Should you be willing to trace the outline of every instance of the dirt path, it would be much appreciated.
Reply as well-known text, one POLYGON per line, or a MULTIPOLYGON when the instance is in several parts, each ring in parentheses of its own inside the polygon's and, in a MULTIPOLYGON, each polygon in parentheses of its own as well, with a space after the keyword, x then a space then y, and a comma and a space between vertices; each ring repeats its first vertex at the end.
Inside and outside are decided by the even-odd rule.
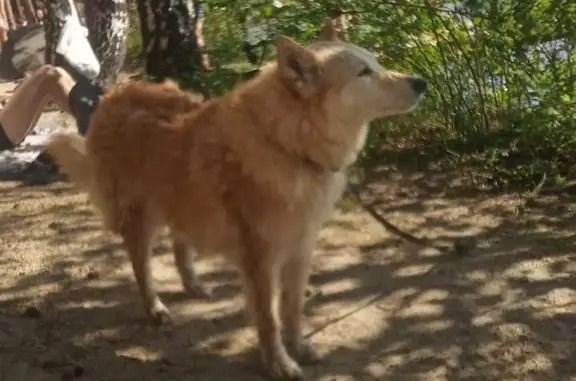
MULTIPOLYGON (((441 381, 576 380, 576 277, 574 240, 576 199, 542 199, 519 220, 501 227, 498 233, 468 256, 441 255, 402 243, 358 210, 340 210, 332 223, 323 231, 314 263, 313 284, 322 292, 308 304, 309 326, 312 340, 324 355, 324 363, 307 371, 307 379, 321 381, 380 380, 441 381)), ((216 261, 205 260, 198 263, 203 279, 216 290, 214 301, 188 300, 182 294, 166 241, 160 243, 155 258, 155 276, 175 319, 175 326, 165 330, 146 325, 129 264, 116 239, 100 231, 100 221, 83 198, 64 183, 32 188, 17 187, 16 183, 4 182, 0 186, 0 381, 84 380, 150 381, 154 380, 235 381, 261 380, 254 365, 254 333, 246 327, 238 281, 234 273, 216 261)), ((468 196, 419 184, 420 174, 395 175, 374 188, 380 195, 386 215, 407 230, 421 229, 428 235, 470 235, 498 225, 512 212, 517 201, 513 196, 468 196)))

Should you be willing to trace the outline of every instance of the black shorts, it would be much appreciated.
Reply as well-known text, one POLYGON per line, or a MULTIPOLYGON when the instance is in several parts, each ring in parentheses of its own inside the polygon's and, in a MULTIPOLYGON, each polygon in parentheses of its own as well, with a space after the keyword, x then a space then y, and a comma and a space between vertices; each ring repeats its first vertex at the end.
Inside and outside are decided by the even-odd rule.
POLYGON ((78 133, 84 136, 88 130, 90 119, 93 112, 99 103, 101 95, 103 94, 103 90, 99 87, 92 84, 87 80, 83 78, 80 78, 71 90, 69 96, 69 107, 72 114, 75 118, 77 123, 78 133))

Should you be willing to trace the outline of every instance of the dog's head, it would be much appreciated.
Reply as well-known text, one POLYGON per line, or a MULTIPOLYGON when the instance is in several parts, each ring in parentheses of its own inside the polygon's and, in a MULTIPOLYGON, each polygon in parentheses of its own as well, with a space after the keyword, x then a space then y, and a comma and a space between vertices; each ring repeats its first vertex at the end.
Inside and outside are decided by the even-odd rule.
POLYGON ((375 118, 408 112, 417 105, 427 87, 426 81, 419 77, 386 70, 378 62, 374 54, 363 48, 341 40, 331 20, 327 19, 318 41, 306 47, 300 45, 290 38, 280 37, 277 42, 278 57, 277 62, 277 72, 285 86, 297 96, 306 99, 321 99, 325 108, 330 110, 343 122, 355 124, 367 122, 375 118))

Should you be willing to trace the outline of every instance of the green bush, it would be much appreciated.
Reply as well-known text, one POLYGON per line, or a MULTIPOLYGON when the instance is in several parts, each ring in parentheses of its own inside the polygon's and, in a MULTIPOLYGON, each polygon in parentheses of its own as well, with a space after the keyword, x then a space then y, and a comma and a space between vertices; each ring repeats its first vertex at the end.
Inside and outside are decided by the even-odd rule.
MULTIPOLYGON (((328 11, 338 6, 351 16, 348 39, 375 52, 383 64, 389 69, 420 74, 429 81, 430 91, 418 109, 409 115, 374 122, 369 141, 362 158, 365 165, 395 160, 401 163, 407 159, 419 158, 419 164, 444 170, 459 169, 473 181, 497 186, 530 185, 544 173, 552 180, 562 181, 568 174, 576 156, 576 92, 574 83, 576 67, 576 3, 569 0, 476 0, 454 1, 421 0, 399 1, 348 0, 344 1, 314 0, 299 2, 284 1, 285 7, 277 14, 269 1, 248 0, 241 2, 226 0, 205 0, 207 11, 205 31, 207 49, 215 66, 222 68, 211 74, 200 74, 204 92, 220 93, 230 88, 243 78, 242 73, 252 70, 241 49, 245 33, 243 21, 249 12, 256 12, 263 20, 275 13, 280 31, 302 42, 313 41, 328 11)), ((275 51, 271 47, 265 57, 272 58, 275 51)))

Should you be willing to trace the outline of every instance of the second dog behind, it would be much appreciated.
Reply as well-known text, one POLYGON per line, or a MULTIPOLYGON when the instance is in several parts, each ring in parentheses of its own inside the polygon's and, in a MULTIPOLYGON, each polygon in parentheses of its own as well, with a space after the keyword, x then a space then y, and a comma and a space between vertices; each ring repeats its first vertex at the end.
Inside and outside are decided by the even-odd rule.
MULTIPOLYGON (((302 308, 310 267, 310 260, 320 228, 331 213, 344 188, 346 170, 354 161, 364 143, 368 122, 375 118, 407 112, 416 106, 426 88, 426 82, 418 77, 387 71, 379 65, 373 54, 358 46, 341 41, 332 23, 327 21, 320 40, 305 47, 286 37, 279 37, 277 44, 277 60, 263 69, 261 74, 221 97, 199 104, 177 89, 137 82, 120 87, 106 95, 94 115, 85 141, 77 136, 54 137, 47 149, 76 184, 86 190, 103 215, 108 228, 122 236, 132 264, 146 310, 154 319, 165 320, 170 315, 153 286, 149 256, 152 237, 158 227, 167 224, 178 241, 204 255, 223 254, 239 268, 244 283, 248 306, 256 326, 263 362, 270 375, 287 380, 302 376, 301 364, 317 361, 318 356, 302 335, 302 308)), ((194 279, 189 249, 184 248, 177 257, 181 276, 194 279)))

